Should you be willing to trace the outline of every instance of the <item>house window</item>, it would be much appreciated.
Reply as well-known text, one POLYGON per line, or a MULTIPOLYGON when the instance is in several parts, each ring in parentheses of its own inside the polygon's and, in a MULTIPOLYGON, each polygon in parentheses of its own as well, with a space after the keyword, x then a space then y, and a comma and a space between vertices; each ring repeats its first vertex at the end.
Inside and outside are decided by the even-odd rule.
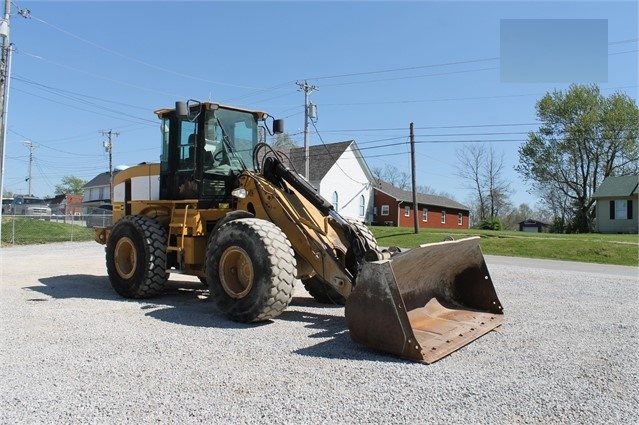
POLYGON ((615 219, 627 219, 627 202, 624 200, 616 200, 615 203, 615 219))
POLYGON ((382 205, 381 208, 381 215, 384 216, 388 216, 389 214, 389 205, 382 205))
POLYGON ((633 219, 633 200, 610 200, 610 220, 628 220, 633 219))
POLYGON ((458 225, 460 225, 461 226, 463 222, 463 215, 462 213, 458 213, 458 225))
POLYGON ((373 215, 376 216, 377 216, 377 206, 374 206, 373 209, 373 215))
POLYGON ((423 222, 427 222, 428 220, 428 210, 427 208, 423 208, 422 215, 422 220, 423 222))
POLYGON ((405 216, 408 216, 406 217, 410 216, 410 206, 405 206, 405 216))
POLYGON ((446 211, 444 210, 442 210, 441 215, 441 223, 444 224, 446 223, 446 211))
POLYGON ((332 205, 333 207, 335 212, 338 212, 338 193, 335 191, 334 190, 332 197, 332 205))
POLYGON ((100 187, 98 193, 98 199, 101 200, 105 199, 104 196, 104 187, 100 187))
POLYGON ((362 194, 362 196, 360 196, 359 215, 360 217, 364 217, 365 213, 365 198, 362 194))
POLYGON ((615 200, 610 202, 610 219, 620 220, 633 219, 633 214, 632 209, 633 205, 632 200, 615 200))

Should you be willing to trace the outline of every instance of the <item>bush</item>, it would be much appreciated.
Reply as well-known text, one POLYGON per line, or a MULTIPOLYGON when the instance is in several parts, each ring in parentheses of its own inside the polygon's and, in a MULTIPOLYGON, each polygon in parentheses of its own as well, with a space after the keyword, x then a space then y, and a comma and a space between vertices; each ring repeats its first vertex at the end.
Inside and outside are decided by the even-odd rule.
POLYGON ((482 221, 479 226, 480 229, 487 230, 493 230, 498 231, 503 229, 503 226, 501 220, 497 217, 492 217, 482 221))

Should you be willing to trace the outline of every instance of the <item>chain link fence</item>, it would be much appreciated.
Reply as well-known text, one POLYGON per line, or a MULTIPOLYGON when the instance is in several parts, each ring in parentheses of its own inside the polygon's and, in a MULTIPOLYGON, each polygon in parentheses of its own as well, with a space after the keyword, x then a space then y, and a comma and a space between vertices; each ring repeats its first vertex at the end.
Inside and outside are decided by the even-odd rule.
POLYGON ((71 215, 2 215, 1 242, 2 247, 17 245, 39 244, 55 242, 80 241, 86 241, 93 240, 94 234, 93 227, 105 227, 111 225, 112 219, 111 212, 106 213, 102 213, 69 216, 71 215))

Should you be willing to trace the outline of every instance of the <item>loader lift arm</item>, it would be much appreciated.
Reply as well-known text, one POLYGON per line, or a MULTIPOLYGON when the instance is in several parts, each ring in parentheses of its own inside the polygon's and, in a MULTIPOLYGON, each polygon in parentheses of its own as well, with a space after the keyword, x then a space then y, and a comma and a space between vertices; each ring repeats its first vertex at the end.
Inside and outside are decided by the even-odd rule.
POLYGON ((378 260, 390 255, 379 251, 373 236, 363 224, 355 223, 345 219, 338 214, 330 203, 317 193, 314 187, 295 172, 284 165, 274 150, 269 145, 261 144, 256 147, 254 154, 254 165, 258 172, 246 172, 240 178, 240 186, 244 186, 250 194, 247 199, 238 203, 238 208, 245 209, 259 217, 273 222, 283 229, 294 249, 298 260, 298 279, 315 278, 331 286, 345 300, 350 294, 358 272, 365 261, 378 260), (263 149, 269 152, 258 162, 258 152, 263 149))
POLYGON ((317 193, 314 187, 304 180, 298 174, 284 166, 280 160, 273 156, 269 156, 264 159, 263 173, 266 179, 284 189, 283 180, 287 183, 301 194, 310 202, 325 216, 329 216, 342 227, 344 231, 349 244, 358 262, 382 260, 385 256, 384 253, 380 252, 377 246, 371 243, 368 239, 361 236, 357 228, 351 224, 337 213, 331 203, 317 193))

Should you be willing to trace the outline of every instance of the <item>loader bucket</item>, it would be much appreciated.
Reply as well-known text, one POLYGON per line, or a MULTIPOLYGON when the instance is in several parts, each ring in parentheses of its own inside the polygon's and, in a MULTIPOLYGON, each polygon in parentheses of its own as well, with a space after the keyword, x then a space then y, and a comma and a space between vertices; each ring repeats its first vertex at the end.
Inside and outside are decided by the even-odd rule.
POLYGON ((366 346, 424 363, 432 363, 453 352, 502 324, 504 320, 503 312, 478 243, 478 237, 455 241, 429 244, 396 255, 389 260, 365 263, 357 276, 355 288, 346 301, 345 314, 352 339, 366 346))

